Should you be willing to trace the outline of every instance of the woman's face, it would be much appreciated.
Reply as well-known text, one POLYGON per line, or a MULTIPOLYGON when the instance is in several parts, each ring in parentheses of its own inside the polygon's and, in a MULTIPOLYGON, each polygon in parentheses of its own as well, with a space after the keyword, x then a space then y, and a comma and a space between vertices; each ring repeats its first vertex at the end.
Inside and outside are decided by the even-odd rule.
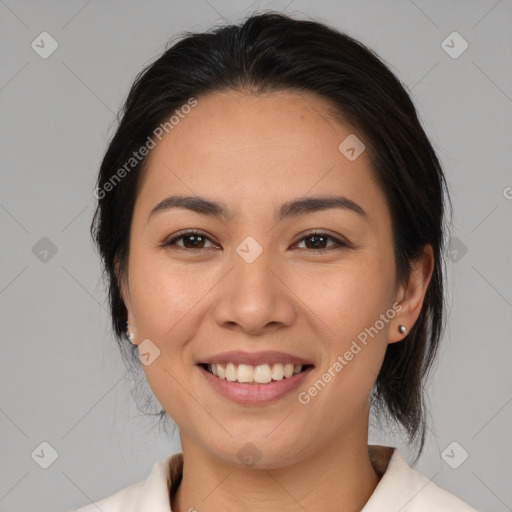
POLYGON ((369 154, 354 144, 354 134, 364 143, 364 137, 329 116, 326 101, 314 95, 285 92, 257 95, 228 92, 199 97, 197 105, 166 134, 149 155, 147 173, 138 194, 132 220, 127 279, 123 292, 147 380, 158 401, 179 426, 182 441, 238 465, 252 459, 269 468, 288 465, 330 445, 341 437, 367 440, 368 397, 378 374, 388 343, 403 339, 396 328, 402 322, 410 329, 420 311, 397 305, 404 297, 402 286, 397 286, 390 214, 383 194, 371 177, 369 154), (255 363, 239 370, 238 377, 259 375, 262 380, 268 379, 267 363, 276 380, 258 385, 234 382, 209 374, 200 364, 214 361, 255 363), (169 196, 198 197, 222 205, 225 215, 179 207, 152 209, 169 196), (336 208, 295 208, 282 205, 319 197, 344 197, 336 208), (278 380, 281 369, 275 362, 308 362, 308 371, 278 380), (198 233, 179 238, 185 229, 198 233), (260 359, 241 359, 245 355, 260 355, 260 359), (237 355, 222 355, 236 350, 237 355))

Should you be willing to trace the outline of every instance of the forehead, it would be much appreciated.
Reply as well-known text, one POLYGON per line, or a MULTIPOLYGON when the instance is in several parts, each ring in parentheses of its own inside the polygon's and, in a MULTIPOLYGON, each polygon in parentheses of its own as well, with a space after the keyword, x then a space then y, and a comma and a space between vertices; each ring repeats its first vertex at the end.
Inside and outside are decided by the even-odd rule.
POLYGON ((272 93, 254 94, 230 91, 213 93, 197 98, 197 105, 165 134, 148 156, 146 175, 138 196, 147 209, 171 193, 184 193, 215 198, 235 205, 232 211, 244 206, 260 207, 267 202, 282 202, 290 197, 321 195, 337 193, 366 204, 368 210, 386 209, 383 195, 372 178, 370 157, 365 150, 354 160, 349 160, 339 149, 340 144, 354 135, 364 143, 364 135, 333 116, 331 103, 311 93, 281 91, 272 93))

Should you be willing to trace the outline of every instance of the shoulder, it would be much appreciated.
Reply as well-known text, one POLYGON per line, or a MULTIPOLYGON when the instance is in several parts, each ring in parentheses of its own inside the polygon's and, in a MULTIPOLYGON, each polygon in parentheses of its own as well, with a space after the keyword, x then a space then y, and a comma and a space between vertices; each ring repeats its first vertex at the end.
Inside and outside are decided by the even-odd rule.
POLYGON ((103 512, 130 512, 136 510, 135 505, 140 499, 144 484, 144 482, 138 482, 140 483, 133 484, 120 490, 109 496, 77 509, 72 512, 98 512, 99 509, 103 512))
POLYGON ((143 511, 160 512, 170 512, 170 489, 176 486, 181 478, 183 463, 182 453, 177 453, 155 463, 148 477, 143 481, 128 486, 107 497, 98 500, 73 511, 74 512, 116 512, 139 512, 143 511))
POLYGON ((386 469, 380 481, 362 512, 379 512, 384 509, 388 512, 479 512, 461 499, 435 484, 432 480, 408 465, 398 449, 394 448, 386 469))

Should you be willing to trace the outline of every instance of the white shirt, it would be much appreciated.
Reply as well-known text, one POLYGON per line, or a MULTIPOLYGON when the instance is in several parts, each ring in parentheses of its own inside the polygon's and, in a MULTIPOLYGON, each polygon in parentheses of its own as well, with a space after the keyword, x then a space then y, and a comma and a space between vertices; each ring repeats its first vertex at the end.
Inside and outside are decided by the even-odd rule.
MULTIPOLYGON (((370 459, 375 470, 382 476, 378 484, 361 512, 479 512, 454 495, 439 487, 423 475, 408 465, 397 448, 369 444, 370 459)), ((150 474, 145 481, 130 485, 105 498, 76 510, 76 512, 145 512, 172 512, 170 496, 177 488, 182 478, 183 456, 181 451, 155 463, 150 474)))

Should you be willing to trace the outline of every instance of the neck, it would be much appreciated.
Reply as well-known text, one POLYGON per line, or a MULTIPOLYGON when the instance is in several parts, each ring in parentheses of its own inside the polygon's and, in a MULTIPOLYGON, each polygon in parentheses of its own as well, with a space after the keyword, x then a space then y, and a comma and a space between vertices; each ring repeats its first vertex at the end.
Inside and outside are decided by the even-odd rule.
POLYGON ((359 428, 348 435, 331 440, 313 454, 285 467, 274 469, 240 468, 229 464, 207 452, 186 437, 182 435, 182 448, 184 463, 182 480, 172 499, 171 506, 172 512, 187 512, 191 511, 210 512, 221 510, 256 512, 263 508, 269 512, 284 512, 302 510, 321 510, 325 512, 345 511, 352 512, 360 511, 371 496, 380 479, 370 460, 367 441, 367 432, 359 428))

